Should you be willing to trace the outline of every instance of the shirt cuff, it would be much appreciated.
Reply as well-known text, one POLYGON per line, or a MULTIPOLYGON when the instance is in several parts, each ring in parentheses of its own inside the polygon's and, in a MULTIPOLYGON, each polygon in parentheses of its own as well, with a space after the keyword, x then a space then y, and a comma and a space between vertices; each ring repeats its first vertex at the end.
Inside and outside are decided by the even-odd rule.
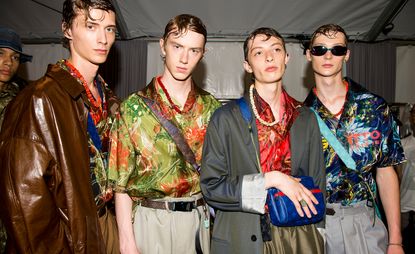
POLYGON ((267 195, 267 191, 265 188, 265 180, 263 174, 252 174, 250 175, 244 175, 243 177, 241 195, 242 210, 245 212, 250 212, 264 214, 265 212, 265 204, 267 195))

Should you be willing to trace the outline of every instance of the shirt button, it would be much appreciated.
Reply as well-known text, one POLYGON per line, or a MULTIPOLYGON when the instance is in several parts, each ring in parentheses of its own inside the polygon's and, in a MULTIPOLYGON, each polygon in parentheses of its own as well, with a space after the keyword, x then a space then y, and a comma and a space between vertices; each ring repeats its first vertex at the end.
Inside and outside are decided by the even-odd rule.
POLYGON ((251 238, 251 240, 255 242, 257 239, 256 235, 252 235, 251 238))

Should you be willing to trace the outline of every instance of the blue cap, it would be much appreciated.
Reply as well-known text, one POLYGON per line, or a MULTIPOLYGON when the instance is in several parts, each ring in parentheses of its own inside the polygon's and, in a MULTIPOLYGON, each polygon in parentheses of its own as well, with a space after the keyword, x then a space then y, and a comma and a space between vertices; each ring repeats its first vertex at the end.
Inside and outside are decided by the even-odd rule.
POLYGON ((24 53, 22 51, 22 46, 20 36, 13 30, 8 28, 2 27, 0 27, 0 48, 9 48, 16 52, 20 53, 20 61, 21 63, 25 62, 30 61, 32 60, 32 56, 24 53))

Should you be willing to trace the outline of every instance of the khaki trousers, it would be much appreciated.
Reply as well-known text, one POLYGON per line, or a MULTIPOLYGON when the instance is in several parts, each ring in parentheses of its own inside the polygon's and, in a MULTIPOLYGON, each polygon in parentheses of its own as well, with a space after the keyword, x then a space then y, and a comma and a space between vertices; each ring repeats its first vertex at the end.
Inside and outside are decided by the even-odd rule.
MULTIPOLYGON (((210 248, 210 243, 209 226, 205 227, 204 220, 209 220, 209 212, 205 213, 203 206, 200 206, 190 212, 171 211, 160 209, 147 208, 139 205, 136 209, 133 226, 137 247, 141 254, 196 254, 196 235, 198 233, 203 254, 209 254, 210 248)), ((177 198, 168 200, 181 201, 192 201, 198 198, 177 198)))
POLYGON ((105 214, 99 218, 99 222, 100 226, 106 246, 107 254, 118 254, 120 253, 119 246, 119 242, 118 231, 115 217, 112 212, 111 213, 108 209, 105 214))
POLYGON ((324 254, 324 242, 323 238, 314 224, 310 224, 312 225, 308 225, 289 227, 278 227, 271 225, 272 241, 264 243, 264 254, 324 254))

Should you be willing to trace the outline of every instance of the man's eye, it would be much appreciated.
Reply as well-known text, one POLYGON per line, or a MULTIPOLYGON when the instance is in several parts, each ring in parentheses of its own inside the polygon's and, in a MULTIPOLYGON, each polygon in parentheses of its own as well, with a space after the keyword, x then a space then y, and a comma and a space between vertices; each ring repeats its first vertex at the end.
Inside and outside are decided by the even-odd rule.
POLYGON ((112 33, 116 33, 116 28, 112 27, 109 27, 108 29, 107 27, 107 31, 112 33))

